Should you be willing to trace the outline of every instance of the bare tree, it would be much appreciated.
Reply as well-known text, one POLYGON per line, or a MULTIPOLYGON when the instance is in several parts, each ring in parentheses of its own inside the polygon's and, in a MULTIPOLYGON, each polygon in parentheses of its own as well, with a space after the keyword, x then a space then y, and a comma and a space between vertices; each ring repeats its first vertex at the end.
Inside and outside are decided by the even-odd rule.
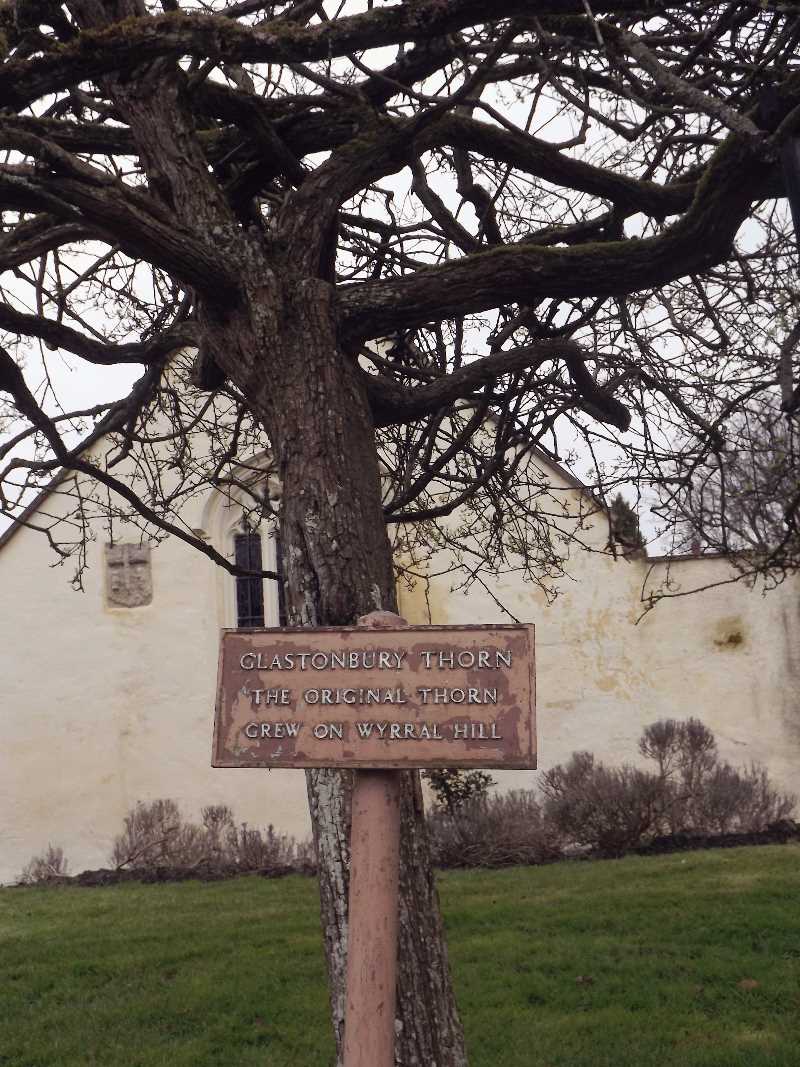
MULTIPOLYGON (((796 63, 800 10, 794 4, 559 0, 408 0, 402 3, 238 0, 161 1, 162 11, 142 0, 19 0, 2 8, 2 263, 0 389, 7 398, 0 505, 4 513, 43 530, 58 554, 78 560, 94 515, 139 522, 146 537, 178 536, 231 571, 237 568, 180 520, 183 501, 210 485, 237 490, 281 529, 287 610, 294 625, 347 624, 363 611, 396 604, 389 529, 409 565, 442 546, 452 552, 469 580, 511 566, 547 587, 586 519, 553 503, 539 457, 591 456, 598 502, 620 484, 684 486, 724 442, 725 428, 750 398, 796 382, 792 344, 764 340, 767 317, 793 300, 787 280, 795 248, 784 193, 795 191, 800 85, 796 63), (143 365, 144 373, 129 393, 106 405, 70 407, 56 392, 56 369, 66 353, 79 366, 143 365), (31 492, 54 478, 73 504, 58 524, 25 511, 31 492), (258 492, 243 459, 266 450, 283 495, 258 492), (197 351, 190 388, 178 352, 197 351)), ((415 776, 405 782, 399 1059, 404 1064, 462 1065, 467 1059, 450 988, 415 776)), ((338 775, 309 773, 336 1035, 341 1040, 347 865, 345 784, 338 775)))
MULTIPOLYGON (((787 418, 779 403, 778 391, 758 395, 745 405, 729 420, 724 445, 693 470, 691 476, 677 481, 677 491, 660 488, 667 509, 673 509, 682 521, 675 526, 676 539, 680 547, 693 546, 695 551, 724 553, 730 557, 740 572, 748 576, 766 572, 776 581, 800 568, 800 531, 797 524, 797 511, 800 498, 800 467, 798 463, 797 416, 787 418)), ((684 466, 681 456, 675 458, 676 472, 684 466)))

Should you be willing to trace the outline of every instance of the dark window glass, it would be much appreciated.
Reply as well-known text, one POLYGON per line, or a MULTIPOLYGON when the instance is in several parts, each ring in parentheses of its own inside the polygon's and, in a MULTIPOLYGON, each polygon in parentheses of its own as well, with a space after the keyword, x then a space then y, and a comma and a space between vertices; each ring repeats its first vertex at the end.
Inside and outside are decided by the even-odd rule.
MULTIPOLYGON (((236 576, 236 587, 237 627, 265 626, 264 611, 263 580, 258 577, 250 577, 236 576)), ((245 533, 234 536, 236 565, 251 570, 262 570, 262 547, 260 533, 245 533)))

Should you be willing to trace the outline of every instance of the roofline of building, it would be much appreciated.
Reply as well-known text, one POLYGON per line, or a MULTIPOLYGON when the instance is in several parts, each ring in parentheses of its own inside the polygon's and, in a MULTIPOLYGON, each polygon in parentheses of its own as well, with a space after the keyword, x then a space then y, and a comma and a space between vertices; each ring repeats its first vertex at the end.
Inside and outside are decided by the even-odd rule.
POLYGON ((722 559, 729 560, 733 558, 734 554, 718 552, 697 553, 689 552, 691 553, 669 554, 664 554, 656 556, 647 556, 645 561, 648 563, 663 563, 693 561, 714 560, 722 559))
POLYGON ((533 454, 545 460, 570 486, 586 495, 603 511, 607 511, 601 500, 575 475, 544 447, 538 445, 533 449, 533 454))
POLYGON ((42 505, 55 490, 58 485, 68 473, 63 467, 49 481, 35 496, 18 517, 11 519, 11 525, 0 534, 0 551, 12 540, 19 530, 27 527, 28 522, 37 512, 42 505))

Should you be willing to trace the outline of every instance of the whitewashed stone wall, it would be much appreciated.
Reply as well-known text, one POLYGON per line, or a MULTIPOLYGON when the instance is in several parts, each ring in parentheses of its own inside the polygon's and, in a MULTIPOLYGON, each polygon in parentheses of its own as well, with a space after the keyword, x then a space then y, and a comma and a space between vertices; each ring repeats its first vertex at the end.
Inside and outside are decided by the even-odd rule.
MULTIPOLYGON (((0 551, 0 882, 14 881, 27 861, 50 843, 63 846, 73 872, 108 864, 111 845, 126 813, 137 801, 171 796, 191 818, 206 804, 229 803, 240 820, 305 837, 309 831, 302 772, 212 769, 209 763, 219 627, 233 624, 233 579, 176 540, 152 549, 152 602, 132 608, 110 606, 104 590, 104 532, 97 527, 82 593, 74 592, 40 534, 22 529, 0 551)), ((522 621, 536 623, 540 765, 545 768, 584 748, 611 762, 634 759, 641 727, 659 718, 698 716, 715 731, 724 755, 736 762, 764 761, 778 781, 800 793, 800 710, 796 694, 800 661, 797 581, 764 596, 739 584, 663 603, 638 624, 642 583, 652 566, 651 582, 660 580, 666 564, 578 553, 556 603, 547 607, 541 594, 516 580, 499 580, 491 591, 522 621)), ((476 585, 467 595, 450 593, 450 580, 441 577, 425 592, 401 590, 401 611, 413 622, 443 623, 508 621, 489 594, 476 585)), ((184 518, 225 550, 236 514, 213 499, 195 503, 184 518)), ((691 559, 670 564, 672 580, 685 588, 704 585, 728 573, 723 559, 691 559)), ((535 772, 498 773, 502 787, 531 787, 535 772)), ((607 532, 600 524, 590 535, 601 549, 607 532)), ((58 509, 58 497, 50 497, 47 510, 58 509)))

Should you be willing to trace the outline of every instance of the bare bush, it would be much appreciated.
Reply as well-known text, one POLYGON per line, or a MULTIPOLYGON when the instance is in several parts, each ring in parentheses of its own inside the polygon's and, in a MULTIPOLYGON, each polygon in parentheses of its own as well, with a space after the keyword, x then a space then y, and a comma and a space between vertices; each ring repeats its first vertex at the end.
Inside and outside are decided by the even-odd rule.
POLYGON ((695 809, 701 804, 707 781, 718 765, 718 755, 714 734, 696 718, 680 721, 672 719, 660 720, 645 729, 638 745, 641 755, 656 762, 662 791, 661 802, 661 815, 658 828, 660 832, 676 833, 697 825, 705 829, 702 813, 695 809))
POLYGON ((663 804, 663 792, 660 777, 629 765, 609 769, 587 752, 576 752, 566 765, 558 765, 543 774, 541 783, 545 819, 565 840, 589 847, 603 856, 619 856, 638 845, 657 828, 663 804))
POLYGON ((231 809, 224 805, 213 805, 202 808, 200 825, 182 819, 177 803, 168 799, 159 799, 149 803, 139 802, 125 818, 123 833, 115 840, 111 858, 117 870, 125 868, 146 869, 164 867, 182 870, 204 868, 222 872, 312 870, 314 866, 313 847, 310 842, 299 843, 291 836, 277 833, 271 825, 264 831, 249 827, 246 823, 236 824, 231 809))
POLYGON ((797 798, 778 789, 760 763, 740 770, 719 759, 715 738, 711 730, 694 717, 684 721, 666 719, 647 726, 638 744, 640 754, 656 763, 656 773, 625 765, 612 769, 596 761, 590 753, 576 752, 567 764, 554 767, 543 775, 541 785, 544 798, 544 818, 566 841, 586 846, 601 855, 618 856, 657 835, 686 833, 695 834, 757 833, 792 815, 797 798))
POLYGON ((502 796, 484 796, 470 799, 453 809, 441 805, 427 816, 434 862, 441 867, 498 867, 549 862, 561 857, 560 839, 555 831, 543 818, 541 807, 532 791, 514 791, 502 796))
POLYGON ((314 868, 314 854, 311 842, 298 843, 292 836, 277 833, 271 824, 263 831, 252 828, 243 823, 238 828, 232 824, 228 830, 227 843, 227 854, 229 863, 241 870, 282 870, 292 869, 305 870, 314 868))
POLYGON ((125 816, 123 833, 116 838, 112 850, 112 862, 117 869, 132 866, 170 865, 183 866, 188 865, 186 836, 177 804, 171 799, 158 799, 148 803, 140 802, 125 816))
POLYGON ((658 762, 660 776, 668 777, 676 770, 685 768, 692 779, 713 763, 716 757, 716 742, 712 733, 699 719, 691 718, 684 721, 670 719, 658 721, 645 728, 638 747, 641 754, 658 762))
POLYGON ((68 872, 68 863, 61 847, 48 844, 46 851, 38 856, 34 856, 22 871, 19 880, 21 884, 30 885, 48 884, 66 877, 68 872))
POLYGON ((684 832, 707 833, 756 832, 766 830, 771 824, 791 816, 796 805, 796 798, 779 790, 771 781, 766 768, 756 762, 740 770, 726 762, 720 761, 713 733, 697 719, 691 718, 685 721, 662 720, 647 727, 639 743, 639 750, 642 755, 657 762, 662 791, 662 816, 659 831, 673 833, 684 832))
POLYGON ((723 833, 739 832, 746 833, 762 831, 774 824, 791 816, 796 805, 796 797, 779 791, 771 782, 766 767, 754 763, 747 769, 738 769, 725 762, 716 765, 703 782, 703 787, 692 806, 694 818, 692 828, 702 832, 723 833))

